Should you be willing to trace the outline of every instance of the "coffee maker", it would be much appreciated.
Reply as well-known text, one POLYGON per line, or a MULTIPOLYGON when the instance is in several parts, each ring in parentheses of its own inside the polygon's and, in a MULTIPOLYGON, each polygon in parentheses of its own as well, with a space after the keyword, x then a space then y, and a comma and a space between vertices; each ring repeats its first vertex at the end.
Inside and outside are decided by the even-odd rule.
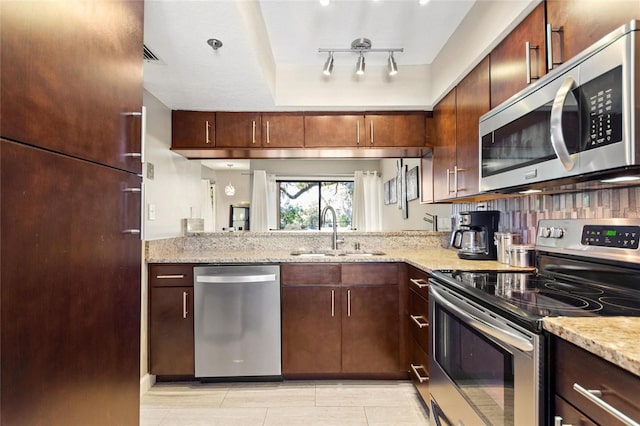
POLYGON ((497 248, 494 243, 494 235, 498 230, 498 226, 500 215, 500 211, 490 210, 485 211, 477 211, 463 212, 459 213, 457 223, 456 230, 452 233, 451 246, 458 249, 458 257, 462 259, 483 260, 497 260, 497 248))

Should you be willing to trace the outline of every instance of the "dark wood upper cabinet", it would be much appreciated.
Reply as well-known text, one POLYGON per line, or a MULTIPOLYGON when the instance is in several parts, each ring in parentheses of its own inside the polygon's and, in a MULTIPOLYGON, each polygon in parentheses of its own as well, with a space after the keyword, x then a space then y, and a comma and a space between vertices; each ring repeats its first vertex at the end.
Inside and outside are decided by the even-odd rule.
POLYGON ((540 3, 490 54, 491 64, 490 68, 491 82, 491 108, 498 105, 526 87, 528 83, 527 75, 531 75, 531 82, 536 81, 536 77, 540 77, 546 73, 545 21, 544 3, 540 3), (531 49, 526 51, 527 42, 531 49), (529 70, 526 69, 529 63, 529 70))
POLYGON ((71 155, 137 173, 141 172, 141 150, 143 2, 139 1, 14 1, 1 3, 0 48, 2 60, 0 107, 2 114, 1 136, 11 140, 25 142, 54 151, 71 155))
POLYGON ((433 189, 435 201, 439 201, 452 198, 454 193, 451 188, 453 184, 453 176, 456 158, 456 88, 454 88, 434 107, 433 114, 434 130, 432 163, 433 167, 433 189))
POLYGON ((346 147, 356 148, 357 147, 367 147, 366 132, 364 121, 364 115, 358 114, 306 114, 304 118, 305 126, 305 147, 317 148, 346 147))
POLYGON ((215 144, 216 148, 252 148, 261 147, 262 136, 261 135, 261 118, 260 113, 251 112, 247 113, 241 112, 216 112, 216 123, 215 144))
POLYGON ((369 114, 365 115, 366 139, 368 146, 373 148, 380 147, 424 147, 426 142, 425 113, 385 113, 383 114, 369 114))
POLYGON ((479 118, 490 110, 489 57, 487 57, 460 82, 456 90, 456 149, 457 183, 456 196, 459 197, 473 195, 479 193, 479 118))
POLYGON ((612 31, 621 26, 628 23, 633 19, 640 19, 640 2, 636 0, 546 0, 547 23, 554 30, 562 29, 561 33, 553 30, 551 38, 553 60, 555 64, 565 62, 579 53, 612 31))
POLYGON ((304 147, 304 118, 302 113, 261 113, 262 129, 262 148, 300 148, 304 147))
POLYGON ((172 148, 211 148, 215 146, 215 112, 188 111, 182 110, 172 110, 172 148))

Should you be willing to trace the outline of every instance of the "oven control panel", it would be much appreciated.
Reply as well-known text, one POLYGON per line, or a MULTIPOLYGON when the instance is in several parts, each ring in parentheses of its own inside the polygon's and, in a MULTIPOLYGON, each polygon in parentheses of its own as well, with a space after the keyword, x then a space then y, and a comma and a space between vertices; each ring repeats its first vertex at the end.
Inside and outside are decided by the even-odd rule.
POLYGON ((584 225, 582 231, 581 244, 584 245, 608 247, 628 249, 638 249, 639 245, 638 240, 640 236, 640 226, 594 225, 584 225))

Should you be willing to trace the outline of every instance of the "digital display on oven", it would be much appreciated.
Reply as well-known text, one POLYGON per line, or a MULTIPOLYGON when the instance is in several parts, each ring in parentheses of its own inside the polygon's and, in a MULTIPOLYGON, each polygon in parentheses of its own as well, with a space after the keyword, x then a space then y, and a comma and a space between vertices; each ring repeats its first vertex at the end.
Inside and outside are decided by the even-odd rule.
POLYGON ((638 238, 640 235, 640 227, 636 226, 610 226, 584 225, 582 234, 581 245, 587 245, 627 249, 638 249, 639 245, 638 238))

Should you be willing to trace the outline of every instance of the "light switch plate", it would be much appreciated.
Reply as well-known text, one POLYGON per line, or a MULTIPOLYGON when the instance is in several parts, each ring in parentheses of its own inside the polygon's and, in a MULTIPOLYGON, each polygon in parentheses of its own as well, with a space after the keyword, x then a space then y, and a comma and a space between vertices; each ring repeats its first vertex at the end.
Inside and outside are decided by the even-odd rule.
POLYGON ((147 179, 152 180, 154 179, 154 164, 149 162, 147 162, 146 165, 146 175, 147 179))
POLYGON ((148 220, 156 220, 156 205, 152 203, 149 203, 148 206, 148 220))

